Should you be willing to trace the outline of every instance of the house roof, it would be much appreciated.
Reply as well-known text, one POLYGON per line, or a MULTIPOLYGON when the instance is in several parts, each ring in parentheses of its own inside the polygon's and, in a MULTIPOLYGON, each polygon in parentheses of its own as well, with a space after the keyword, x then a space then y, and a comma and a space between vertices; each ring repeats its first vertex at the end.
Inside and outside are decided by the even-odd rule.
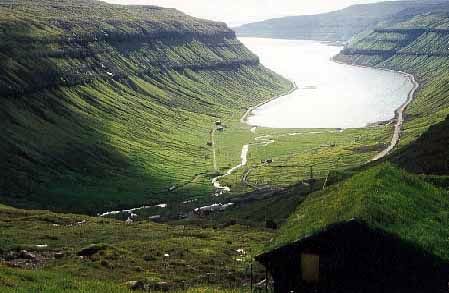
POLYGON ((300 205, 281 228, 277 236, 266 250, 271 251, 286 245, 295 243, 327 230, 330 226, 340 223, 351 221, 355 219, 364 223, 369 227, 375 229, 380 229, 401 239, 415 244, 422 249, 445 261, 449 261, 449 196, 447 192, 427 183, 418 176, 409 174, 389 164, 382 164, 357 174, 348 180, 326 190, 313 194, 300 205))

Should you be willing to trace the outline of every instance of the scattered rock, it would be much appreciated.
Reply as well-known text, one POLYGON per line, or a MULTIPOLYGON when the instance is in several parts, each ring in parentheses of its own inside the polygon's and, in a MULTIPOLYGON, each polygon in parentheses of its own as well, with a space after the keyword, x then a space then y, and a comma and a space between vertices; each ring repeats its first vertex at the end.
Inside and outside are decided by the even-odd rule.
POLYGON ((109 269, 113 269, 113 265, 106 260, 101 260, 100 265, 104 267, 109 269))
POLYGON ((32 269, 37 268, 43 265, 48 261, 55 258, 53 252, 43 251, 36 251, 30 252, 26 250, 21 250, 19 251, 10 251, 0 256, 0 262, 12 267, 32 269))
POLYGON ((154 285, 154 290, 157 291, 168 292, 170 289, 170 285, 166 282, 159 282, 154 285))
POLYGON ((125 285, 130 289, 132 289, 137 283, 137 281, 128 281, 124 283, 126 284, 125 285))
POLYGON ((153 256, 150 255, 146 255, 143 257, 144 261, 150 262, 148 261, 154 261, 157 259, 153 256))
POLYGON ((145 290, 145 285, 143 281, 129 281, 125 283, 130 289, 135 291, 136 290, 145 290))
POLYGON ((237 249, 236 252, 241 256, 245 256, 246 255, 246 251, 243 249, 237 249))
POLYGON ((36 258, 36 256, 32 253, 25 250, 21 250, 19 254, 19 258, 33 260, 37 259, 36 258))
POLYGON ((136 272, 144 272, 144 269, 140 266, 136 266, 135 269, 136 272))
POLYGON ((54 255, 54 256, 56 259, 60 259, 64 257, 65 255, 65 253, 63 252, 56 252, 54 255))
POLYGON ((257 289, 261 289, 265 288, 266 279, 263 280, 255 284, 255 288, 257 289))
POLYGON ((92 244, 85 248, 84 248, 77 253, 78 257, 79 256, 89 257, 106 248, 104 245, 92 244))
POLYGON ((12 260, 16 258, 16 254, 12 251, 9 251, 4 257, 5 260, 7 261, 12 260))
POLYGON ((154 216, 150 216, 149 219, 151 221, 153 221, 161 219, 161 215, 156 215, 154 216))
POLYGON ((140 290, 147 290, 161 292, 169 292, 171 287, 173 287, 167 282, 165 282, 161 281, 156 283, 150 282, 152 283, 146 283, 142 281, 129 281, 124 284, 133 291, 140 290))

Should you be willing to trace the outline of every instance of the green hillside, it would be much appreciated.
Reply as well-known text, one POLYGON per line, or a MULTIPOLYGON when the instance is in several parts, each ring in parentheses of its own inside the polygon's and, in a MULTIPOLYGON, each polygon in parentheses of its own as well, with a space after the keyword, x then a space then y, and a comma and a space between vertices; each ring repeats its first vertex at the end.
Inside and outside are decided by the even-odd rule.
POLYGON ((299 239, 326 229, 329 225, 354 219, 362 221, 373 228, 381 229, 412 243, 445 261, 449 260, 448 250, 449 246, 447 225, 449 218, 449 198, 447 192, 430 185, 415 175, 411 175, 389 164, 382 164, 357 174, 348 180, 321 192, 316 193, 307 198, 290 217, 287 224, 283 226, 275 240, 270 246, 275 247, 294 242, 299 239))
POLYGON ((444 121, 432 126, 421 136, 415 141, 411 143, 396 153, 391 157, 391 161, 406 169, 414 173, 440 176, 449 174, 449 151, 448 147, 449 143, 449 118, 446 118, 444 121))
POLYGON ((210 174, 213 170, 210 148, 207 144, 214 121, 218 119, 229 120, 236 119, 249 107, 290 89, 290 83, 260 65, 258 59, 237 40, 234 33, 224 24, 192 18, 172 9, 166 9, 150 6, 117 6, 95 1, 33 1, 21 0, 0 2, 0 118, 2 122, 0 137, 0 201, 21 207, 94 213, 110 209, 130 207, 143 204, 155 204, 211 193, 210 174))

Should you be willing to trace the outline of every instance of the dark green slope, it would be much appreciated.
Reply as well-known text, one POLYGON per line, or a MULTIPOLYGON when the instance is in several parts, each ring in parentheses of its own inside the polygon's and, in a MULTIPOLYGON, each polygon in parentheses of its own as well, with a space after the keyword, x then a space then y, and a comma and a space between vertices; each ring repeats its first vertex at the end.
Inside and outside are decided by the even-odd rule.
POLYGON ((425 13, 429 11, 438 10, 447 5, 447 1, 429 0, 431 1, 392 1, 370 4, 356 5, 340 10, 328 13, 316 15, 296 16, 292 16, 247 24, 235 29, 239 36, 276 38, 287 39, 305 39, 325 41, 347 41, 356 34, 375 27, 379 24, 406 18, 410 16, 425 13))
POLYGON ((421 136, 415 141, 392 156, 391 161, 411 172, 420 174, 441 175, 445 175, 449 174, 449 118, 433 126, 432 126, 421 136))
POLYGON ((94 1, 23 1, 0 2, 0 118, 2 130, 0 134, 0 201, 23 207, 34 207, 95 213, 106 209, 157 203, 208 194, 211 189, 207 172, 212 170, 211 150, 206 145, 213 122, 219 117, 223 119, 235 119, 248 107, 289 89, 289 82, 262 67, 257 58, 236 39, 234 33, 223 24, 191 18, 175 10, 148 6, 117 6, 94 1), (166 192, 172 186, 178 187, 174 192, 166 192))

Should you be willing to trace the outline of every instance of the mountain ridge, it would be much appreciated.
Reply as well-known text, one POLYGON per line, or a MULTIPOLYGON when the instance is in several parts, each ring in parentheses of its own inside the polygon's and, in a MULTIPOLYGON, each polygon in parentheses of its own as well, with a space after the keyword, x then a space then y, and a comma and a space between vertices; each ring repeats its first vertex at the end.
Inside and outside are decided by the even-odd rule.
POLYGON ((15 206, 95 214, 106 209, 129 208, 144 204, 150 205, 197 196, 205 196, 212 192, 209 175, 212 169, 211 151, 207 144, 213 123, 218 119, 232 119, 234 113, 244 112, 249 107, 289 89, 291 83, 260 65, 257 57, 237 40, 233 31, 224 24, 193 18, 175 10, 143 6, 129 6, 112 5, 96 1, 21 1, 14 1, 13 9, 8 5, 0 6, 0 40, 0 87, 1 105, 0 116, 5 130, 0 134, 1 164, 0 197, 2 201, 15 206), (172 186, 181 187, 172 192, 167 192, 172 186))
POLYGON ((430 0, 428 1, 388 1, 371 4, 358 4, 339 10, 321 14, 298 16, 290 16, 257 22, 244 25, 234 28, 239 36, 248 37, 261 37, 285 39, 300 39, 324 41, 343 42, 347 41, 353 36, 366 30, 375 28, 377 25, 388 21, 423 13, 423 9, 436 10, 449 2, 442 0, 430 0))

